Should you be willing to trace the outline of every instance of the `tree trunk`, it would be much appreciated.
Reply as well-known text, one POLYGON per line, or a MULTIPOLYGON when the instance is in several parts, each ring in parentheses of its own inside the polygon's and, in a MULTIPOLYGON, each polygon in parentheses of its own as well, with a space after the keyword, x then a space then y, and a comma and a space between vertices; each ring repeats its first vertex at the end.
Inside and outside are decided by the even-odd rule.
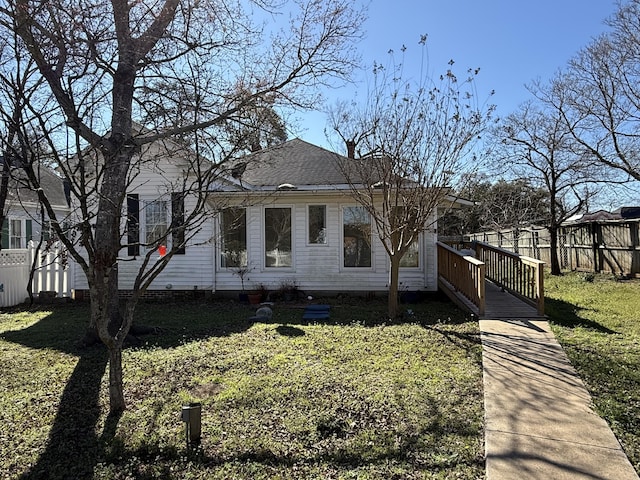
POLYGON ((390 281, 388 299, 388 315, 391 320, 398 318, 398 297, 399 275, 400 259, 402 258, 398 255, 390 256, 391 269, 390 274, 390 281))
POLYGON ((551 274, 554 275, 561 275, 561 269, 559 260, 558 237, 558 229, 556 226, 552 226, 549 228, 550 238, 550 246, 551 274))
POLYGON ((116 414, 125 410, 126 406, 124 395, 123 384, 122 351, 122 342, 114 342, 116 343, 109 348, 109 386, 110 414, 116 414))

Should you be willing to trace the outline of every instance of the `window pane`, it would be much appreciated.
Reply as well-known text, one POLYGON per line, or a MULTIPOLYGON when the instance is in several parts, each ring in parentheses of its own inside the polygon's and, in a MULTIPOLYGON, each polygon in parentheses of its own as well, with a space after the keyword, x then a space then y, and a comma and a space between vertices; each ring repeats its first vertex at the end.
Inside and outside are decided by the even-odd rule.
POLYGON ((167 218, 167 201, 154 201, 146 203, 145 210, 146 242, 147 244, 152 245, 159 242, 160 239, 166 234, 168 225, 167 218))
POLYGON ((44 241, 49 241, 52 237, 53 239, 53 233, 50 221, 45 219, 41 227, 41 239, 44 241))
POLYGON ((419 267, 419 243, 417 238, 411 245, 408 250, 405 254, 400 261, 400 267, 419 267))
POLYGON ((291 230, 291 208, 265 208, 265 263, 266 267, 292 267, 291 230))
POLYGON ((343 212, 344 257, 344 267, 371 267, 371 221, 370 216, 363 207, 344 207, 343 212))
POLYGON ((228 208, 222 211, 222 236, 221 267, 243 267, 247 266, 246 221, 246 210, 243 208, 228 208))
POLYGON ((309 243, 314 244, 327 244, 326 233, 326 205, 311 205, 308 210, 309 218, 309 243))
POLYGON ((22 220, 10 220, 10 249, 17 249, 22 248, 22 220))

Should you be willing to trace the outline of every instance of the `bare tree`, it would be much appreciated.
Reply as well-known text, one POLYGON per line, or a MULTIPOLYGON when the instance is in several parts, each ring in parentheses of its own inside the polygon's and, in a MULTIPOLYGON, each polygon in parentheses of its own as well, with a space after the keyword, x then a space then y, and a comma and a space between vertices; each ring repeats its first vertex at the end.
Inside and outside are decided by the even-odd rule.
POLYGON ((475 175, 469 179, 469 183, 458 194, 463 198, 468 199, 474 202, 473 206, 455 210, 439 221, 438 228, 440 233, 447 235, 462 235, 466 233, 513 228, 518 228, 524 225, 542 225, 547 223, 548 213, 548 192, 543 188, 533 185, 529 178, 517 178, 513 180, 500 179, 494 182, 486 173, 475 175))
MULTIPOLYGON (((355 63, 349 43, 358 37, 363 15, 352 9, 346 0, 296 1, 298 12, 289 26, 264 41, 263 27, 254 27, 237 2, 222 0, 207 2, 186 0, 140 1, 45 1, 13 0, 0 5, 0 23, 5 39, 17 34, 20 45, 37 67, 37 74, 25 94, 26 101, 21 124, 36 124, 54 153, 59 169, 70 184, 78 214, 72 232, 64 228, 41 189, 39 194, 57 233, 87 277, 91 298, 91 326, 109 350, 109 387, 111 412, 125 409, 122 372, 122 345, 131 325, 135 304, 146 288, 198 228, 205 202, 203 193, 238 148, 224 141, 221 132, 225 123, 238 120, 244 108, 267 97, 275 105, 309 106, 316 97, 310 88, 347 75, 355 63), (175 240, 165 256, 159 259, 148 252, 134 284, 133 294, 121 315, 118 300, 118 268, 120 251, 127 246, 126 220, 124 212, 127 188, 141 167, 144 149, 159 141, 172 150, 190 146, 187 174, 173 185, 175 193, 190 198, 189 207, 175 215, 180 219, 152 242, 158 244, 171 234, 175 240), (145 122, 143 128, 135 128, 134 119, 145 122), (45 104, 47 115, 40 114, 45 104)), ((255 3, 272 15, 282 5, 263 0, 255 3)), ((36 186, 33 163, 27 162, 26 171, 36 186)), ((30 148, 24 137, 21 148, 30 148)))
MULTIPOLYGON (((474 87, 474 80, 479 70, 469 70, 463 79, 459 80, 451 68, 434 81, 425 72, 416 83, 404 78, 402 64, 394 64, 392 57, 391 68, 374 65, 372 88, 363 104, 339 105, 331 115, 331 126, 348 146, 348 159, 338 163, 350 186, 353 197, 371 216, 390 261, 389 316, 394 319, 398 313, 398 295, 399 271, 402 258, 418 240, 419 234, 437 222, 437 209, 444 204, 453 187, 477 166, 473 150, 481 133, 485 130, 493 109, 478 101, 474 87)), ((424 52, 426 41, 426 34, 419 42, 424 52)))
POLYGON ((561 272, 558 254, 558 231, 561 224, 571 216, 583 209, 591 197, 597 193, 596 183, 604 178, 598 173, 602 170, 592 156, 585 155, 567 128, 562 115, 557 109, 541 107, 538 103, 531 101, 522 105, 518 110, 507 117, 498 129, 499 140, 502 148, 497 149, 496 155, 504 164, 508 165, 512 175, 518 178, 527 178, 533 183, 545 189, 548 194, 549 209, 547 226, 550 232, 551 254, 551 273, 558 276, 561 272))
POLYGON ((569 131, 586 154, 594 157, 607 167, 621 171, 636 180, 640 179, 640 128, 640 0, 631 0, 625 4, 619 3, 619 10, 608 22, 613 30, 595 39, 572 59, 565 74, 556 76, 553 80, 553 93, 543 89, 541 99, 546 103, 559 100, 563 103, 554 103, 554 107, 561 113, 569 131))

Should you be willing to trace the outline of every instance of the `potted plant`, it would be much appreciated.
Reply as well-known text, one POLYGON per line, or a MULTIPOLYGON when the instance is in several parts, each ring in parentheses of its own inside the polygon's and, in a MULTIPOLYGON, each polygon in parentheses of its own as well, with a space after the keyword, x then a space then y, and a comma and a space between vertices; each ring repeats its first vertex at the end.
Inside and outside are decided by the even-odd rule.
POLYGON ((248 274, 252 269, 248 266, 238 266, 233 270, 234 274, 238 275, 241 281, 241 291, 239 295, 239 301, 242 303, 249 303, 249 298, 248 294, 245 290, 245 277, 248 281, 248 274))
POLYGON ((280 284, 279 292, 281 295, 284 301, 292 301, 298 298, 298 287, 296 283, 295 279, 291 278, 292 279, 284 279, 280 284))

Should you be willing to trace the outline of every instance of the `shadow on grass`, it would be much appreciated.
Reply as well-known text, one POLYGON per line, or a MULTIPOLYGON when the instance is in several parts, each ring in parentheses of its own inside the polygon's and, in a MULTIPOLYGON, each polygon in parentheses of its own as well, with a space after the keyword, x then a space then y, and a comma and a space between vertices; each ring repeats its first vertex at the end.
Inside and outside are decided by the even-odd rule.
MULTIPOLYGON (((108 416, 102 432, 98 435, 97 428, 102 412, 100 393, 108 361, 108 352, 102 344, 83 349, 78 344, 88 324, 89 312, 88 305, 73 304, 54 307, 45 318, 25 328, 3 332, 0 337, 7 341, 36 349, 55 350, 78 357, 78 361, 64 388, 45 448, 35 464, 19 478, 24 480, 45 479, 91 479, 96 464, 105 458, 106 449, 115 437, 120 416, 108 416)), ((203 322, 195 322, 191 328, 183 328, 160 321, 160 332, 150 344, 164 348, 176 347, 182 344, 211 336, 224 336, 245 330, 251 326, 251 322, 240 320, 234 321, 222 321, 207 325, 203 322)), ((133 344, 141 344, 141 340, 134 337, 133 344)), ((11 311, 20 312, 19 308, 11 311)))
POLYGON ((619 333, 591 320, 579 316, 576 312, 578 308, 577 306, 565 301, 547 297, 545 300, 545 312, 548 316, 550 321, 556 324, 569 328, 582 327, 606 334, 615 334, 619 333))
POLYGON ((294 337, 305 336, 305 331, 299 328, 288 325, 281 325, 277 327, 276 326, 276 330, 280 335, 290 337, 294 337))
MULTIPOLYGON (((43 319, 26 328, 1 333, 4 340, 36 349, 51 349, 79 357, 78 361, 65 386, 44 450, 30 470, 22 475, 21 479, 92 478, 95 465, 112 457, 108 452, 117 430, 119 417, 107 417, 102 432, 98 429, 103 407, 100 403, 100 394, 109 357, 104 347, 98 346, 88 349, 80 349, 76 344, 84 333, 89 317, 88 304, 57 306, 43 319)), ((143 348, 171 348, 212 336, 221 337, 245 331, 253 325, 253 309, 238 305, 221 303, 217 304, 156 305, 140 305, 136 321, 142 323, 159 327, 160 334, 147 337, 137 345, 143 348)), ((468 320, 451 305, 443 303, 437 298, 429 298, 421 304, 407 306, 415 311, 415 316, 405 318, 407 322, 421 323, 463 346, 479 341, 476 337, 445 328, 442 323, 460 324, 468 320)), ((352 299, 347 302, 338 302, 332 306, 331 319, 311 322, 332 325, 350 325, 355 323, 368 327, 394 324, 385 316, 386 302, 357 301, 352 299)), ((298 327, 311 323, 302 319, 303 311, 300 306, 279 307, 276 323, 282 324, 276 329, 280 335, 292 337, 304 335, 304 330, 298 327)), ((330 451, 325 453, 334 462, 361 465, 364 458, 339 451, 330 451)), ((395 450, 376 459, 394 458, 401 454, 395 450)), ((217 463, 220 459, 210 458, 202 461, 217 463)), ((126 452, 124 456, 141 454, 145 452, 126 452)), ((412 441, 408 439, 403 448, 408 448, 412 441)), ((286 464, 290 459, 275 459, 286 464)))
MULTIPOLYGON (((54 479, 71 478, 78 479, 91 478, 95 464, 101 456, 103 445, 111 441, 115 432, 115 428, 106 429, 100 437, 97 436, 96 427, 101 414, 99 394, 103 376, 109 357, 104 349, 82 355, 67 383, 60 400, 59 408, 49 434, 46 448, 29 471, 22 475, 21 479, 54 479)), ((111 422, 117 424, 117 418, 111 422)))

